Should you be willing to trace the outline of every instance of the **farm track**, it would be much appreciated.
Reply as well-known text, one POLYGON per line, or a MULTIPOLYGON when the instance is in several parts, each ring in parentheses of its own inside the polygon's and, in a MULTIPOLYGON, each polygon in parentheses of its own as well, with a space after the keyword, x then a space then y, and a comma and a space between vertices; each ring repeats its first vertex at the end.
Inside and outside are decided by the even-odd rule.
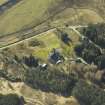
MULTIPOLYGON (((20 41, 18 41, 14 43, 10 44, 0 48, 0 50, 1 50, 14 46, 19 44, 30 40, 40 35, 50 33, 48 32, 52 32, 57 29, 54 28, 49 30, 48 30, 40 33, 33 36, 20 41)), ((27 32, 26 34, 28 34, 27 32)))
MULTIPOLYGON (((20 40, 16 42, 9 44, 0 48, 0 50, 4 50, 5 49, 19 44, 30 40, 36 37, 37 36, 45 34, 52 32, 56 30, 56 28, 51 28, 47 29, 45 31, 45 29, 41 32, 35 34, 35 32, 33 30, 25 32, 24 35, 25 36, 30 35, 30 36, 31 37, 27 36, 29 37, 22 40, 20 40), (31 35, 29 34, 33 34, 31 35), (33 35, 34 34, 34 37, 33 35)), ((82 25, 77 25, 75 26, 69 26, 68 28, 72 30, 76 33, 78 33, 76 34, 80 37, 84 37, 84 38, 86 37, 82 35, 77 29, 77 28, 81 28, 88 27, 87 25, 81 26, 82 25)), ((93 44, 95 47, 99 48, 102 53, 102 48, 98 45, 93 42, 94 41, 89 40, 89 42, 93 44)))

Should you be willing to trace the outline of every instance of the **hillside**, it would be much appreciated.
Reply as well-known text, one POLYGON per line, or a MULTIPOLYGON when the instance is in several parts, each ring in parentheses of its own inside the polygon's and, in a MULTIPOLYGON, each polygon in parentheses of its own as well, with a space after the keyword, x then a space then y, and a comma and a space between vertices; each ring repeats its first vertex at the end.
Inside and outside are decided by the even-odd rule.
POLYGON ((24 96, 26 100, 27 104, 25 105, 36 105, 34 104, 41 105, 47 105, 51 104, 64 105, 79 105, 79 104, 75 98, 74 97, 70 97, 66 98, 62 96, 58 96, 52 93, 49 93, 43 92, 39 90, 35 90, 29 87, 23 83, 12 83, 4 79, 1 79, 0 81, 0 85, 3 85, 1 86, 0 87, 0 93, 4 93, 2 94, 4 95, 12 93, 11 94, 15 93, 13 94, 18 94, 20 96, 24 96), (54 97, 55 99, 55 100, 53 99, 54 97))

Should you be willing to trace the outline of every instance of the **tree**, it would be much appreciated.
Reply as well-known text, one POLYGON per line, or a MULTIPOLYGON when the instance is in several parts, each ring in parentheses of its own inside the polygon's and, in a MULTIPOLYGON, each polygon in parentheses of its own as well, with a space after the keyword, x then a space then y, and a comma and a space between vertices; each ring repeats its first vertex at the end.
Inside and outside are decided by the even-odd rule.
POLYGON ((39 64, 39 60, 32 55, 31 55, 28 57, 24 56, 23 59, 24 62, 27 66, 32 67, 37 67, 39 64))
POLYGON ((0 94, 0 105, 21 105, 21 103, 20 99, 16 94, 12 94, 4 95, 0 94))
POLYGON ((80 105, 105 105, 105 92, 104 91, 93 84, 90 84, 85 81, 81 80, 76 84, 76 85, 72 92, 72 95, 76 97, 80 103, 80 105))
POLYGON ((84 60, 90 64, 93 62, 95 63, 95 59, 99 56, 102 54, 101 53, 100 49, 95 46, 94 44, 90 43, 87 42, 89 41, 83 41, 82 43, 77 45, 75 48, 75 50, 76 54, 84 59, 86 59, 84 60))
POLYGON ((87 37, 95 43, 102 47, 103 48, 105 48, 105 44, 104 46, 105 42, 105 23, 100 23, 102 24, 91 24, 86 28, 83 29, 83 35, 87 37))
POLYGON ((95 60, 96 63, 100 69, 104 69, 105 67, 105 54, 103 55, 98 56, 95 60))
POLYGON ((84 48, 82 44, 78 44, 78 45, 74 47, 76 48, 74 48, 76 53, 78 56, 82 56, 82 52, 84 48))
POLYGON ((61 35, 61 39, 65 44, 69 45, 70 41, 71 43, 72 41, 69 37, 67 33, 62 32, 61 35))

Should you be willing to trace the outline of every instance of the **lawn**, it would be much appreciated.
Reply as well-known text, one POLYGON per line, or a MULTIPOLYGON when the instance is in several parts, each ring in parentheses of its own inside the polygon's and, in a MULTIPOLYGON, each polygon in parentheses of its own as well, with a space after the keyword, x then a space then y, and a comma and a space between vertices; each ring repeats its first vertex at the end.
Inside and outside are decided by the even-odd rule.
POLYGON ((41 41, 44 45, 44 47, 39 46, 35 47, 35 49, 33 53, 34 55, 42 59, 44 59, 48 58, 48 56, 50 52, 53 48, 60 48, 60 41, 56 35, 57 34, 52 33, 48 33, 50 34, 45 34, 37 37, 36 39, 39 41, 41 41))

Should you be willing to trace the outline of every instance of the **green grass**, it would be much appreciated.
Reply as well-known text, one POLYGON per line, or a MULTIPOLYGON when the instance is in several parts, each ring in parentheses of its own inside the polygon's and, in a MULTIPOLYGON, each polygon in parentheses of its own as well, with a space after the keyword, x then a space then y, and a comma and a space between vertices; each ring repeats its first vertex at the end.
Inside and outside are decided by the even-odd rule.
POLYGON ((1 16, 0 17, 0 33, 1 35, 14 32, 24 28, 29 27, 32 25, 38 24, 40 22, 44 20, 48 17, 48 15, 46 11, 49 10, 47 9, 54 6, 52 5, 54 5, 60 0, 22 0, 22 1, 7 11, 1 16))
POLYGON ((33 53, 34 55, 42 59, 44 59, 48 58, 48 55, 53 48, 60 48, 60 41, 56 35, 57 34, 51 33, 47 34, 45 34, 41 36, 38 36, 36 39, 42 42, 43 42, 43 43, 45 47, 43 47, 43 48, 39 46, 37 47, 35 47, 35 49, 33 53))

